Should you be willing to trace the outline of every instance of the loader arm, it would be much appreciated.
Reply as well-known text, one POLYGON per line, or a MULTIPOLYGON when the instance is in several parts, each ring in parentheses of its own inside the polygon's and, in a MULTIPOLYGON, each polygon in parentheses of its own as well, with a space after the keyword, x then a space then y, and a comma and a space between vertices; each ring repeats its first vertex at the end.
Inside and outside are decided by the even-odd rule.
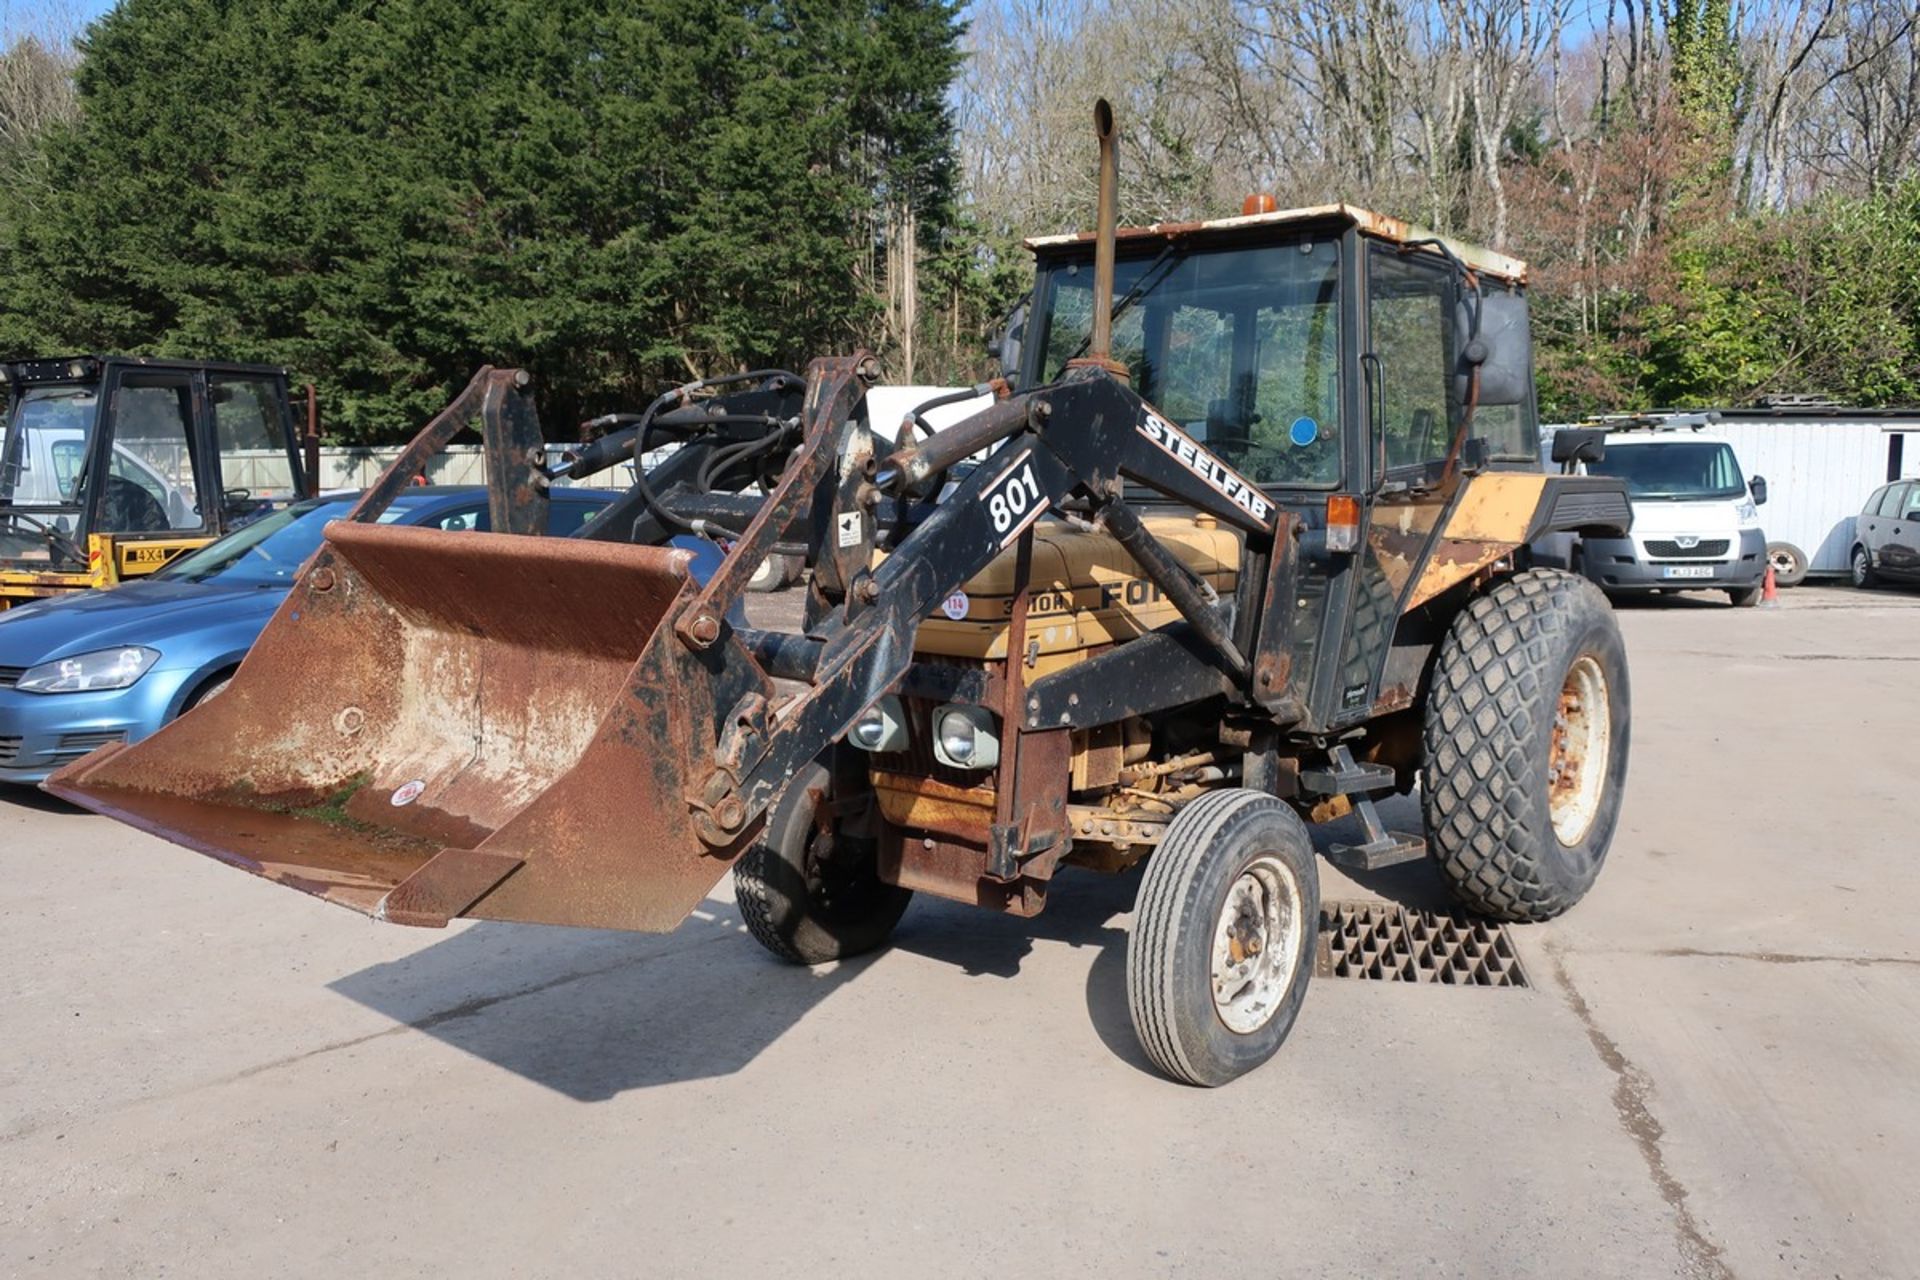
MULTIPOLYGON (((992 454, 905 536, 878 567, 854 574, 841 607, 813 632, 820 641, 809 688, 771 723, 759 705, 737 708, 730 724, 741 731, 716 745, 712 771, 691 790, 703 841, 727 846, 754 826, 790 781, 908 673, 920 622, 1050 512, 1078 504, 1110 529, 1228 667, 1243 679, 1247 663, 1233 646, 1223 608, 1146 529, 1120 496, 1122 476, 1238 527, 1252 540, 1271 542, 1278 513, 1262 491, 1103 370, 1081 367, 1058 383, 1018 395, 872 468, 878 483, 905 487, 974 448, 998 442, 992 454)), ((754 662, 741 645, 714 646, 712 623, 732 601, 726 589, 768 533, 780 495, 777 491, 724 570, 682 617, 681 638, 693 649, 715 648, 722 661, 754 662)), ((831 420, 823 419, 781 487, 819 481, 831 420)), ((833 509, 830 530, 871 530, 863 512, 879 489, 870 485, 833 509)))

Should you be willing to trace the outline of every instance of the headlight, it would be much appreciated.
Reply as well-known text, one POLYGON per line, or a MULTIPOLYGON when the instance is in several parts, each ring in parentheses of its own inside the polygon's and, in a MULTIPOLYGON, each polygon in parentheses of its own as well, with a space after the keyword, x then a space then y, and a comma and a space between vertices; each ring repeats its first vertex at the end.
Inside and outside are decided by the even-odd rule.
POLYGON ((933 718, 935 758, 942 764, 959 769, 976 770, 991 768, 998 763, 998 744, 992 714, 983 708, 969 705, 951 704, 936 709, 933 718))
POLYGON ((864 712, 848 732, 847 737, 850 744, 865 751, 877 753, 892 753, 906 750, 908 744, 903 709, 897 696, 889 695, 882 698, 864 712))
POLYGON ((91 652, 30 667, 19 679, 16 686, 22 692, 45 694, 114 690, 129 687, 143 676, 160 656, 159 652, 145 647, 130 646, 91 652))

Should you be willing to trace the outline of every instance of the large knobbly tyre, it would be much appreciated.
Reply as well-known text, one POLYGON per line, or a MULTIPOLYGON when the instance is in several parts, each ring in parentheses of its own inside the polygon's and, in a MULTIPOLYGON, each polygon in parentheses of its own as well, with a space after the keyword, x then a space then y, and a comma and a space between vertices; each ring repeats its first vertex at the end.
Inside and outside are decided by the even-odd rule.
POLYGON ((911 899, 911 890, 885 883, 876 876, 874 842, 849 839, 819 828, 814 820, 818 802, 831 786, 829 771, 817 763, 797 775, 769 818, 763 835, 733 867, 736 902, 750 934, 776 956, 793 964, 815 965, 860 954, 884 945, 911 899))
POLYGON ((1455 620, 1438 654, 1426 709, 1422 791, 1430 850, 1459 901, 1494 919, 1516 922, 1542 921, 1566 911, 1588 891, 1604 861, 1617 820, 1629 748, 1629 678, 1617 623, 1603 596, 1586 580, 1558 570, 1537 569, 1507 579, 1473 600, 1455 620))
POLYGON ((1295 1022, 1311 976, 1319 917, 1319 890, 1312 842, 1300 817, 1284 803, 1257 791, 1234 789, 1208 794, 1179 811, 1149 862, 1138 895, 1126 963, 1128 1003, 1136 1035, 1154 1065, 1175 1080, 1209 1087, 1225 1084, 1272 1058, 1295 1022))

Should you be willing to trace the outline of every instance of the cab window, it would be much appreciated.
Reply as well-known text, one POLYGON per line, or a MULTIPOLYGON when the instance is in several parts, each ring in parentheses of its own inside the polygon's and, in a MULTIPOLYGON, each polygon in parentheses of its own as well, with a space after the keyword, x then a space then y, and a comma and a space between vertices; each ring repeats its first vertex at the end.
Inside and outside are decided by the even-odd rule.
POLYGON ((95 527, 106 532, 127 533, 201 530, 204 524, 189 431, 192 410, 188 379, 175 375, 133 375, 124 379, 113 394, 110 412, 108 477, 98 498, 100 517, 95 527))
POLYGON ((1446 459, 1452 434, 1448 388, 1447 314, 1449 282, 1439 265, 1389 249, 1376 248, 1371 255, 1369 290, 1368 335, 1372 363, 1375 440, 1383 439, 1387 472, 1422 469, 1446 459))
POLYGON ((278 385, 273 379, 226 376, 214 377, 210 392, 216 432, 220 447, 223 488, 230 490, 244 490, 257 496, 280 496, 294 492, 292 465, 286 446, 278 385))

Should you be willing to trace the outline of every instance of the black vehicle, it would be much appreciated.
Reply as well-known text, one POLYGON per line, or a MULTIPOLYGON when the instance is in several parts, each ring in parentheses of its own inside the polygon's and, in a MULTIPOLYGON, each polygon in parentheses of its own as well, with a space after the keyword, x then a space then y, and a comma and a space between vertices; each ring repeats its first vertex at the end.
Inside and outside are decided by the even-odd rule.
POLYGON ((285 369, 268 366, 148 357, 81 355, 13 361, 0 366, 7 385, 8 409, 0 451, 0 607, 118 583, 154 573, 178 556, 220 538, 264 511, 263 498, 293 499, 308 493, 285 369))
POLYGON ((1920 583, 1920 480, 1902 480, 1884 486, 1871 494, 1855 523, 1855 539, 1851 554, 1851 576, 1855 587, 1872 588, 1883 580, 1920 583))

